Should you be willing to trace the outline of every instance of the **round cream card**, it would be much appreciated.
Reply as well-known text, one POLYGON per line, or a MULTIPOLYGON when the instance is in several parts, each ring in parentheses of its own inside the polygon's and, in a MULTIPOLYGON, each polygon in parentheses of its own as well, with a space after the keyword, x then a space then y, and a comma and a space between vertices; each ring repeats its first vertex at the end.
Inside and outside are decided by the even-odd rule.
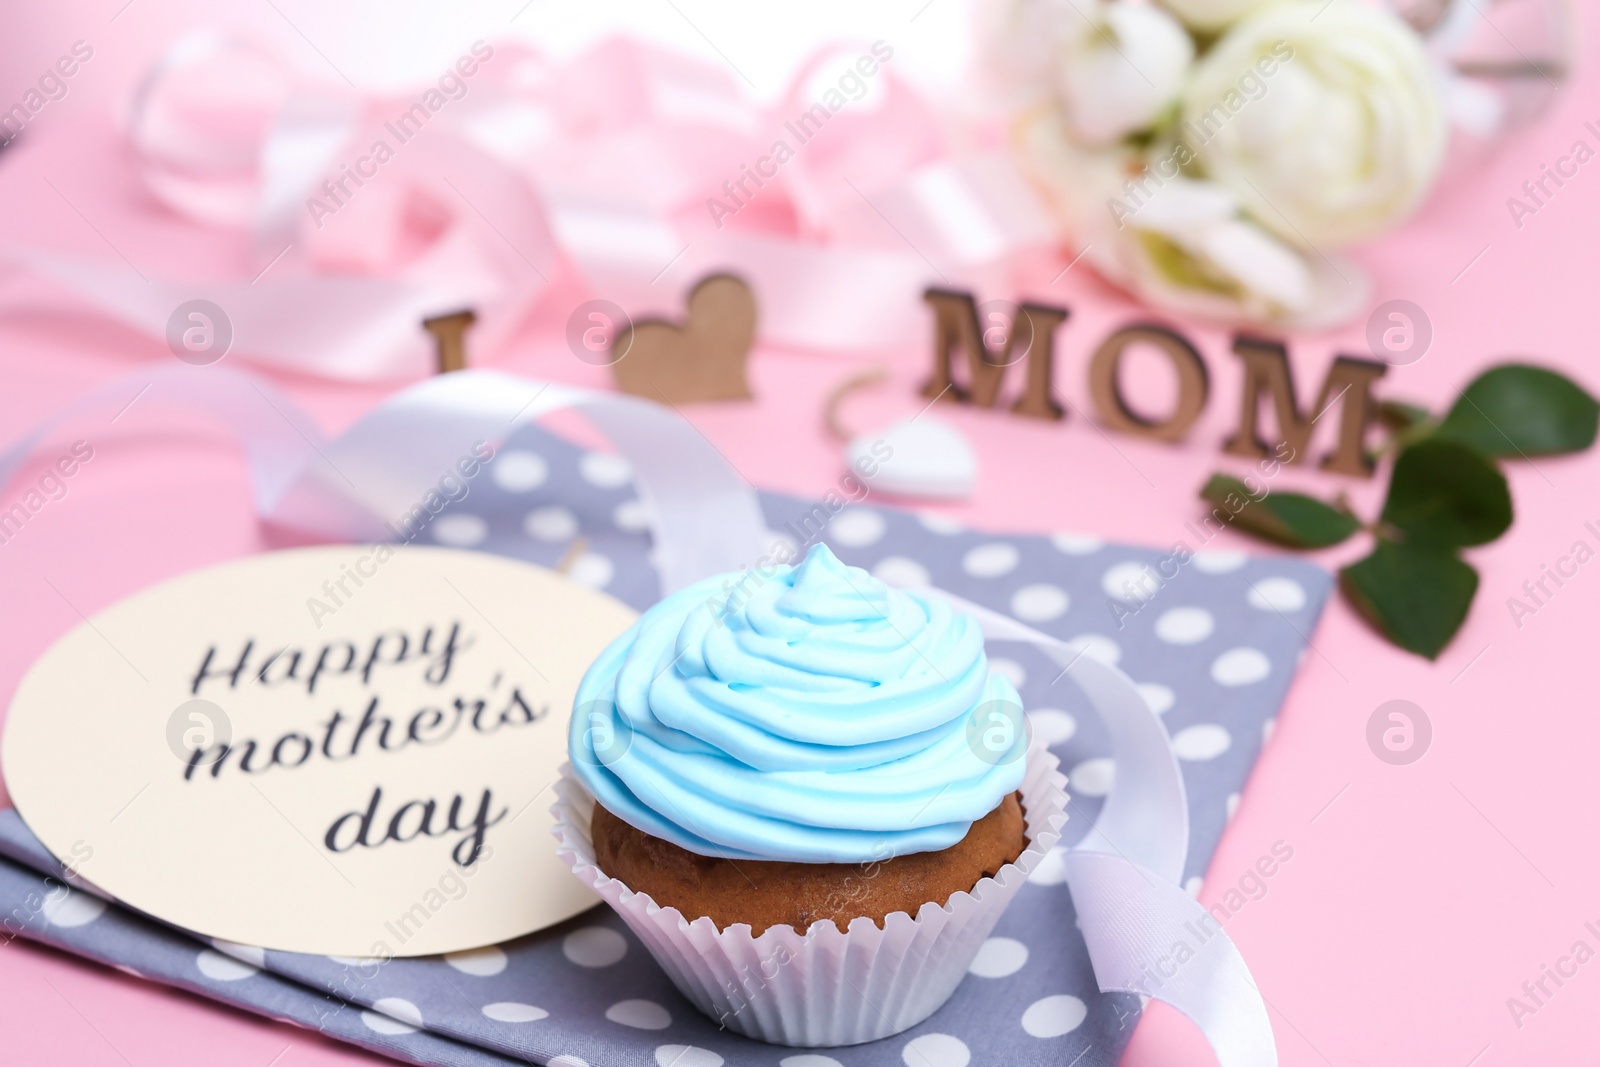
POLYGON ((556 857, 549 813, 576 686, 588 665, 635 617, 631 608, 545 569, 495 556, 449 549, 366 545, 310 548, 259 555, 185 575, 113 605, 64 636, 31 668, 12 701, 1 754, 8 789, 31 830, 82 878, 137 909, 197 933, 267 948, 344 956, 418 956, 500 942, 560 922, 597 902, 556 857))

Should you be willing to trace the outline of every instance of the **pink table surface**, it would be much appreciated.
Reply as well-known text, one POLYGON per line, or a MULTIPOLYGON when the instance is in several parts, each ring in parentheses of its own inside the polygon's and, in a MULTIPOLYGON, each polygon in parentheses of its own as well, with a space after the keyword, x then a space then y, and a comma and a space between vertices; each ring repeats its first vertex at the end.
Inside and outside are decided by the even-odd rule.
MULTIPOLYGON (((1440 661, 1431 664, 1378 641, 1341 601, 1329 606, 1266 751, 1206 877, 1202 901, 1213 902, 1281 838, 1295 856, 1229 925, 1268 1003, 1285 1065, 1567 1064, 1592 1051, 1600 1001, 1600 962, 1584 967, 1518 1027, 1506 1002, 1579 940, 1600 948, 1584 922, 1600 919, 1600 856, 1591 845, 1600 792, 1592 619, 1600 608, 1600 565, 1585 567, 1519 628, 1505 602, 1578 540, 1598 541, 1583 524, 1600 520, 1600 454, 1511 466, 1517 523, 1499 543, 1469 553, 1483 580, 1471 619, 1440 661), (1431 750, 1413 766, 1385 766, 1367 748, 1363 730, 1373 708, 1395 697, 1419 703, 1435 726, 1431 750)), ((1382 298, 1412 299, 1433 319, 1434 345, 1424 360, 1392 371, 1379 393, 1442 405, 1479 368, 1503 355, 1527 355, 1559 366, 1600 393, 1593 343, 1600 165, 1593 162, 1518 230, 1504 201, 1580 138, 1592 145, 1596 77, 1584 67, 1555 112, 1471 173, 1457 173, 1408 227, 1363 252, 1382 298)), ((136 406, 115 425, 88 423, 38 453, 42 464, 75 436, 92 439, 96 459, 0 553, 0 695, 7 698, 32 661, 81 617, 168 576, 270 547, 252 519, 241 457, 216 425, 136 406)), ((973 501, 947 512, 978 527, 1038 531, 1067 529, 1168 547, 1199 512, 1193 494, 1212 469, 1242 469, 1217 453, 1235 415, 1238 376, 1225 331, 1187 326, 1213 372, 1212 402, 1187 444, 1175 448, 1102 433, 1091 420, 1084 367, 1096 341, 1138 310, 1078 269, 1039 292, 1074 308, 1058 344, 1059 389, 1072 410, 1066 423, 1049 425, 988 412, 947 409, 977 448, 983 473, 973 501)), ((0 945, 0 1063, 304 1065, 381 1062, 344 1046, 22 942, 0 945)), ((860 361, 759 349, 750 368, 757 402, 689 408, 689 415, 756 485, 819 495, 840 478, 839 449, 820 423, 821 398, 860 361)), ((0 435, 8 438, 100 382, 172 358, 159 343, 89 320, 71 323, 13 308, 0 317, 0 435)), ((524 338, 482 363, 533 377, 600 385, 605 375, 571 357, 555 332, 578 297, 555 291, 524 338)), ((1133 1067, 1210 1062, 1204 1043, 1181 1017, 1154 1005, 1124 1060, 1133 1067)), ((915 337, 893 361, 893 384, 847 403, 846 420, 862 428, 914 411, 926 345, 915 337)), ((279 378, 332 431, 348 424, 387 390, 279 378)), ((1302 392, 1310 388, 1335 351, 1362 352, 1361 326, 1293 343, 1302 392)), ((1343 488, 1370 514, 1380 488, 1294 467, 1278 484, 1329 495, 1343 488)), ((60 227, 68 244, 95 245, 82 219, 42 194, 29 204, 27 227, 60 227)), ((0 487, 0 508, 18 499, 37 468, 0 487)), ((0 173, 29 166, 26 145, 0 159, 0 173)), ((61 173, 62 187, 93 192, 94 175, 61 173)), ((1355 543, 1321 554, 1332 567, 1364 551, 1355 543)), ((1210 547, 1260 549, 1228 533, 1210 547)))

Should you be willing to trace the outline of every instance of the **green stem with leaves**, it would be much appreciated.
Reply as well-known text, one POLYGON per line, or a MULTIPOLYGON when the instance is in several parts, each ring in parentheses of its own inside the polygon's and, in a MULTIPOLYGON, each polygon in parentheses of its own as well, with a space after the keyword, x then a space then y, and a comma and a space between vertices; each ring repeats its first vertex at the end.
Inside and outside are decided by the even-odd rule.
POLYGON ((1526 364, 1502 364, 1489 369, 1469 384, 1441 420, 1419 406, 1389 402, 1379 405, 1379 420, 1392 431, 1378 455, 1395 454, 1385 504, 1375 521, 1362 522, 1342 492, 1332 504, 1298 493, 1269 493, 1256 497, 1240 479, 1217 473, 1201 488, 1201 498, 1230 512, 1232 525, 1258 538, 1299 550, 1331 547, 1364 530, 1375 539, 1372 553, 1340 570, 1340 587, 1346 599, 1391 643, 1435 660, 1463 625, 1480 582, 1476 570, 1459 556, 1462 549, 1495 541, 1513 523, 1513 509, 1508 484, 1496 462, 1583 451, 1593 444, 1600 421, 1600 402, 1557 372, 1526 364))

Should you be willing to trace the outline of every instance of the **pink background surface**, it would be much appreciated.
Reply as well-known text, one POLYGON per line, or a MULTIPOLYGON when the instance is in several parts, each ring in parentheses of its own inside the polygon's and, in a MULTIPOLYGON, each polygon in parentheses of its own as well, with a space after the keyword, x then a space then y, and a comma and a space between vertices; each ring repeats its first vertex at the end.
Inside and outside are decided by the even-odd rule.
MULTIPOLYGON (((1600 948, 1582 924, 1600 918, 1600 857, 1593 848, 1600 724, 1591 707, 1597 673, 1592 621, 1600 607, 1600 562, 1585 567, 1519 629, 1505 603, 1580 538, 1600 547, 1583 523, 1600 520, 1600 454, 1510 465, 1517 523, 1503 540, 1468 554, 1483 579, 1470 621, 1436 664, 1382 643, 1338 600, 1327 610, 1272 738, 1207 875, 1202 901, 1214 901, 1281 838, 1295 856, 1229 925, 1268 1002, 1285 1065, 1545 1064, 1591 1055, 1600 1002, 1600 961, 1589 963, 1519 1029, 1505 1003, 1580 938, 1600 948), (1385 766, 1366 748, 1364 725, 1377 705, 1399 697, 1419 703, 1434 723, 1432 749, 1411 767, 1385 766)), ((1439 194, 1405 229, 1361 252, 1376 281, 1376 299, 1411 299, 1431 316, 1435 340, 1424 360, 1392 371, 1378 393, 1442 406, 1480 367, 1508 355, 1554 363, 1600 394, 1593 349, 1600 163, 1591 163, 1519 231, 1504 202, 1577 139, 1600 144, 1582 123, 1598 119, 1593 71, 1583 66, 1555 111, 1472 172, 1449 174, 1439 194)), ((136 406, 113 426, 87 422, 40 448, 35 464, 0 489, 0 508, 8 507, 73 438, 91 439, 96 457, 0 554, 0 697, 7 698, 35 657, 80 619, 137 590, 193 568, 270 548, 252 518, 243 464, 226 433, 207 421, 136 406)), ((1058 391, 1072 408, 1066 423, 1047 425, 990 412, 944 409, 975 443, 983 473, 974 500, 950 514, 992 530, 1073 530, 1165 547, 1184 536, 1198 487, 1213 469, 1243 470, 1218 452, 1236 414, 1238 378, 1225 331, 1186 325, 1213 373, 1212 402, 1187 443, 1175 448, 1103 433, 1093 425, 1084 369, 1097 340, 1140 312, 1078 269, 1029 295, 1049 295, 1074 309, 1058 340, 1058 391)), ((0 947, 0 1059, 9 1062, 309 1065, 382 1061, 341 1045, 19 941, 0 947)), ((755 485, 820 495, 842 475, 838 446, 821 426, 821 399, 860 362, 759 348, 751 364, 756 403, 693 407, 687 413, 755 485)), ((19 282, 0 276, 0 437, 10 438, 98 383, 172 358, 160 343, 88 318, 69 323, 18 303, 19 282)), ((36 181, 25 145, 0 157, 6 233, 51 231, 63 247, 95 250, 96 235, 36 181)), ((557 334, 574 299, 553 292, 520 342, 480 363, 542 379, 601 385, 604 373, 572 358, 557 334)), ((862 430, 914 411, 927 345, 913 337, 895 360, 892 385, 852 398, 844 418, 862 430)), ((1183 1019, 1154 1006, 1124 1061, 1138 1067, 1210 1060, 1204 1044, 1183 1019)), ((335 433, 389 391, 280 376, 279 381, 335 433)), ((3 97, 78 35, 59 20, 5 45, 3 97)), ((1360 326, 1291 344, 1303 397, 1335 353, 1364 350, 1360 326)), ((1347 489, 1362 512, 1375 512, 1380 488, 1294 467, 1277 484, 1327 495, 1347 489)), ((59 130, 101 120, 91 101, 72 98, 52 120, 59 130)), ((93 203, 105 177, 73 170, 53 178, 93 203)), ((1355 542, 1322 555, 1332 567, 1366 551, 1355 542)), ((1260 548, 1226 533, 1212 547, 1260 548)), ((1584 55, 1598 43, 1584 26, 1584 55)))

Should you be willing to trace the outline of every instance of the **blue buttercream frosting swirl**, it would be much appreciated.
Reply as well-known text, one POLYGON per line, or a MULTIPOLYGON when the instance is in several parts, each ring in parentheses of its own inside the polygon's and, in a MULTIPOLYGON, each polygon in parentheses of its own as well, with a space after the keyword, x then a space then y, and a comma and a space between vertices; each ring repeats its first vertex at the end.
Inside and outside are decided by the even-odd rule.
POLYGON ((603 652, 584 677, 576 696, 569 745, 574 771, 603 806, 632 826, 701 855, 806 862, 862 862, 951 847, 1022 782, 1026 741, 1019 697, 1011 683, 990 670, 977 622, 936 596, 892 589, 860 569, 846 566, 820 543, 797 566, 706 580, 661 600, 603 652))

